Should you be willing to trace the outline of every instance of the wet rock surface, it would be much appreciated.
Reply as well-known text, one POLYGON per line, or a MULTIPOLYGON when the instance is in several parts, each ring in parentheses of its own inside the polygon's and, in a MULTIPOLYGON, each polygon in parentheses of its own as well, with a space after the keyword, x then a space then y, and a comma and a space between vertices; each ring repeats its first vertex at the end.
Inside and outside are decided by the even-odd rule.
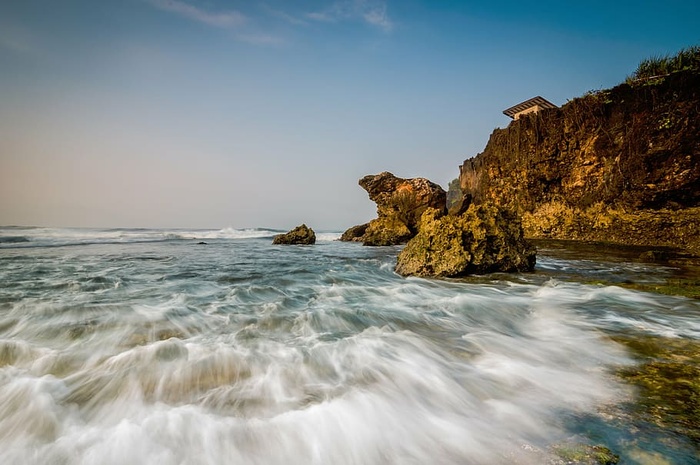
POLYGON ((310 245, 315 244, 316 240, 315 232, 304 224, 303 224, 284 234, 276 235, 273 239, 273 244, 294 245, 294 244, 305 245, 310 245))
POLYGON ((461 215, 442 215, 440 211, 432 209, 425 212, 422 217, 418 233, 399 254, 396 269, 397 273, 404 275, 450 277, 497 272, 531 271, 534 267, 536 259, 536 249, 524 239, 521 223, 515 214, 492 205, 472 205, 461 215))

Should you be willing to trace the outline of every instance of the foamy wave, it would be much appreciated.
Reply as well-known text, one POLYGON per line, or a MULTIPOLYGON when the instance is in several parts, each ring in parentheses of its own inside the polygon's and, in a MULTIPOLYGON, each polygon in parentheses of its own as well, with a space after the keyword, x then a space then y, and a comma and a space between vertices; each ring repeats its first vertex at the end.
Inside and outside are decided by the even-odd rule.
POLYGON ((24 229, 16 228, 4 229, 0 230, 0 247, 43 247, 90 244, 119 243, 146 242, 155 242, 187 239, 186 235, 182 231, 174 230, 146 229, 103 229, 81 228, 28 228, 24 229))
MULTIPOLYGON (((286 231, 276 229, 264 228, 246 228, 238 229, 230 227, 214 230, 158 229, 105 229, 83 228, 24 228, 12 227, 10 228, 0 228, 0 248, 19 247, 43 247, 96 244, 154 242, 185 240, 252 239, 271 238, 286 231)), ((323 242, 336 240, 340 238, 341 232, 319 232, 316 239, 323 242)))
POLYGON ((317 242, 318 241, 335 241, 340 239, 341 235, 341 233, 337 232, 322 232, 320 233, 316 233, 317 242))
POLYGON ((149 229, 99 229, 77 228, 18 228, 0 228, 0 247, 43 247, 77 245, 121 243, 155 242, 185 240, 240 239, 270 238, 283 231, 260 228, 250 228, 242 229, 226 228, 218 230, 149 229))
POLYGON ((212 231, 198 231, 192 232, 193 238, 210 239, 240 239, 263 238, 271 237, 282 232, 281 230, 277 230, 261 228, 234 229, 229 227, 220 230, 212 231))
MULTIPOLYGON (((216 231, 200 231, 192 233, 194 238, 209 239, 244 239, 267 238, 271 238, 278 234, 286 232, 284 230, 261 228, 233 229, 235 228, 226 228, 216 231)), ((333 241, 339 239, 342 233, 338 232, 316 232, 317 241, 333 241)))

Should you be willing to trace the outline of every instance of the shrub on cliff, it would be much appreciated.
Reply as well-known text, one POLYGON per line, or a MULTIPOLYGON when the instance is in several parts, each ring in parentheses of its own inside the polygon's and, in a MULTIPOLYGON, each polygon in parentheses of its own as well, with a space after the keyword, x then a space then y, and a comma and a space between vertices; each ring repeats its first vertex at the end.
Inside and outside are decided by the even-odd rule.
POLYGON ((447 277, 496 272, 532 271, 535 264, 535 249, 524 239, 520 219, 508 211, 489 204, 471 205, 461 216, 449 215, 443 217, 437 209, 429 209, 422 215, 418 233, 399 254, 396 269, 397 273, 404 275, 447 277))
POLYGON ((689 70, 700 71, 700 46, 693 46, 680 50, 675 56, 658 56, 652 57, 642 60, 633 74, 627 78, 627 82, 630 83, 655 77, 664 76, 675 72, 689 70))

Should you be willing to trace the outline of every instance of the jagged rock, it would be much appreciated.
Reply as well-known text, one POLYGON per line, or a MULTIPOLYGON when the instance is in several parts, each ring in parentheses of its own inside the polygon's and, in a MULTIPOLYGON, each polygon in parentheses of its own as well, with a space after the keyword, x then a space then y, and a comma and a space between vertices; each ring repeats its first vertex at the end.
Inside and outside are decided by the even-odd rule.
POLYGON ((346 230, 341 236, 339 240, 346 242, 362 242, 362 238, 367 230, 370 223, 365 223, 365 224, 354 226, 346 230))
POLYGON ((408 275, 446 277, 496 272, 530 271, 534 268, 536 257, 534 248, 523 237, 523 231, 519 218, 512 213, 489 204, 472 205, 460 216, 449 215, 443 216, 441 211, 433 209, 426 210, 422 216, 418 234, 408 242, 406 246, 399 254, 395 271, 404 276, 408 275))
POLYGON ((287 245, 292 244, 297 244, 308 245, 315 244, 316 239, 315 232, 304 224, 301 225, 286 233, 277 235, 273 239, 273 244, 283 244, 287 245))
POLYGON ((377 204, 378 217, 394 217, 403 223, 413 233, 417 232, 418 226, 422 213, 428 208, 434 208, 442 212, 446 210, 446 192, 438 185, 424 178, 415 178, 407 179, 399 178, 388 172, 383 172, 376 175, 369 175, 362 178, 358 183, 369 193, 369 198, 377 204))
MULTIPOLYGON (((367 191, 370 199, 377 204, 377 212, 378 218, 370 222, 361 238, 356 239, 366 245, 391 245, 404 243, 416 234, 421 215, 427 208, 433 208, 444 213, 446 208, 446 192, 438 185, 424 178, 415 178, 407 179, 399 178, 388 172, 383 172, 376 175, 368 175, 359 180, 359 185, 367 191)), ((345 232, 350 236, 350 230, 345 232)))

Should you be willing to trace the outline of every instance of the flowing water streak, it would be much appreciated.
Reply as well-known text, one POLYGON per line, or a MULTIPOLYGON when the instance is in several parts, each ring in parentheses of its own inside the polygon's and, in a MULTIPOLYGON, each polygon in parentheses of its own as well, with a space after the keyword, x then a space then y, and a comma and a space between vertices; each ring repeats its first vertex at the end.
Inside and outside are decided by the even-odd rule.
POLYGON ((538 274, 523 276, 520 283, 494 282, 486 284, 401 278, 392 272, 397 248, 369 248, 327 240, 338 235, 322 236, 317 246, 270 246, 271 230, 176 231, 140 230, 80 231, 15 230, 0 230, 0 237, 26 237, 27 241, 7 241, 0 244, 0 463, 135 464, 297 463, 302 464, 547 463, 548 445, 582 435, 583 424, 601 409, 630 398, 631 393, 610 374, 615 367, 633 363, 627 353, 603 334, 607 330, 699 338, 699 308, 695 302, 608 287, 562 282, 546 276, 583 263, 543 257, 538 274))

